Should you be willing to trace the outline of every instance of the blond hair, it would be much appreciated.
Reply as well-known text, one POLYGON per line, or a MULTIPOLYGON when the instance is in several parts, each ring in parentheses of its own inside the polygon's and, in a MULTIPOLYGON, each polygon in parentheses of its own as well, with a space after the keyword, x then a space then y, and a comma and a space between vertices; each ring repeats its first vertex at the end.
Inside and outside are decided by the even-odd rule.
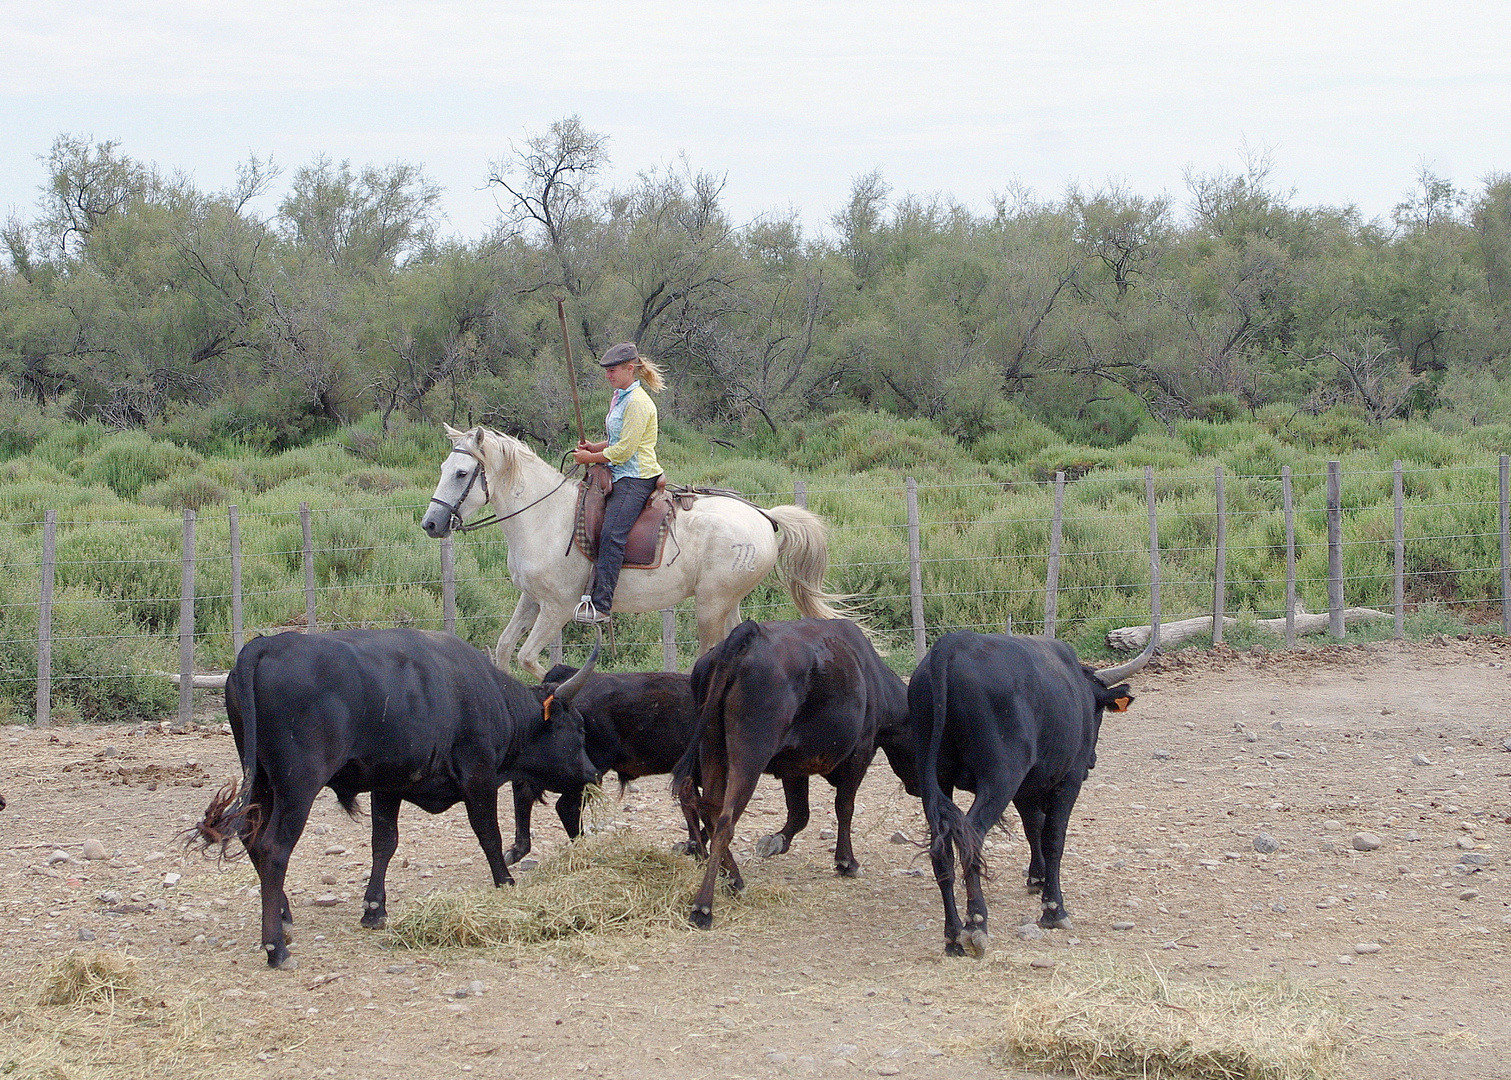
POLYGON ((637 376, 651 392, 659 393, 665 389, 664 373, 659 365, 643 356, 638 356, 632 362, 637 376))

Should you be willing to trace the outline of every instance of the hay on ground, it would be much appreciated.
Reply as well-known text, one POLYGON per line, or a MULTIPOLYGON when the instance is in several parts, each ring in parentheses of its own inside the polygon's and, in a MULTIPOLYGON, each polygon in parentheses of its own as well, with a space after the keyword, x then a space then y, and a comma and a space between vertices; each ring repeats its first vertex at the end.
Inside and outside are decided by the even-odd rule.
POLYGON ((1208 980, 1192 984, 1171 984, 1154 968, 1105 963, 1090 967, 1061 967, 1045 986, 1024 989, 1005 1004, 1005 1025, 992 1042, 1016 1061, 1031 1068, 1073 1073, 1077 1076, 1140 1077, 1149 1080, 1329 1080, 1341 1074, 1339 1039, 1344 1020, 1321 996, 1283 981, 1245 982, 1208 980))
MULTIPOLYGON (((391 938, 407 948, 519 946, 608 934, 643 936, 660 931, 686 928, 690 904, 704 874, 703 863, 647 847, 619 831, 579 839, 545 861, 514 888, 440 892, 418 899, 390 925, 391 938)), ((737 919, 740 913, 789 900, 786 888, 750 882, 744 895, 734 899, 721 889, 718 916, 737 919)))
POLYGON ((91 1005, 114 1005, 117 996, 131 988, 135 980, 137 961, 132 957, 117 950, 74 950, 59 959, 54 965, 43 986, 40 999, 42 1005, 81 1007, 91 1005))

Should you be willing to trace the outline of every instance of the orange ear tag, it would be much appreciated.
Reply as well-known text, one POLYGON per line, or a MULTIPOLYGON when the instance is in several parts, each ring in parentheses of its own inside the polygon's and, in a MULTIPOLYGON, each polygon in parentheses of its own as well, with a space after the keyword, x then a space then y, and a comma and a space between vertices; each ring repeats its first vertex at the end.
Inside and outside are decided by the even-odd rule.
POLYGON ((542 703, 543 720, 549 721, 551 717, 550 710, 552 704, 555 698, 554 692, 544 699, 542 703))
POLYGON ((1119 712, 1126 712, 1132 699, 1126 696, 1115 699, 1114 704, 1114 711, 1119 712))

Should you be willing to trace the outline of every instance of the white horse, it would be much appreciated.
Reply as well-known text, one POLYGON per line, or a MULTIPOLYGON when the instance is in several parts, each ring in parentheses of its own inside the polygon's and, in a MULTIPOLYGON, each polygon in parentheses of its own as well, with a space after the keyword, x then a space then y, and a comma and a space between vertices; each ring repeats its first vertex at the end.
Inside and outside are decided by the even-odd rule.
MULTIPOLYGON (((541 649, 563 628, 586 589, 594 566, 572 542, 578 486, 516 438, 481 427, 463 432, 446 425, 445 432, 454 445, 421 526, 431 538, 443 538, 486 503, 491 505, 507 540, 509 576, 522 595, 498 642, 494 661, 504 669, 526 625, 531 626, 516 661, 538 679, 546 673, 538 659, 541 649)), ((698 496, 690 509, 679 511, 660 566, 654 569, 627 569, 619 580, 612 610, 620 612, 647 612, 669 608, 691 595, 695 598, 700 655, 721 641, 738 622, 738 604, 781 560, 784 582, 803 617, 844 618, 843 597, 824 592, 822 581, 827 565, 827 540, 821 518, 792 504, 761 511, 733 497, 698 496)))

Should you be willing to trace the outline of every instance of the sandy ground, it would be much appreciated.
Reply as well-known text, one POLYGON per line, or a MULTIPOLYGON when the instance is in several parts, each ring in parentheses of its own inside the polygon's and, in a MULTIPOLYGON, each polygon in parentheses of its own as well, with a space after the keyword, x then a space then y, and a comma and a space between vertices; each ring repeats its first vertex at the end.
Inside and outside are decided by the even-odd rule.
MULTIPOLYGON (((1348 1074, 1360 1077, 1511 1077, 1507 950, 1511 943, 1511 896, 1504 867, 1511 821, 1507 643, 1448 641, 1295 654, 1181 654, 1135 679, 1132 711, 1105 722, 1097 767, 1072 819, 1064 891, 1077 928, 1024 941, 1015 928, 1038 912, 1019 886, 1026 850, 1014 820, 991 840, 993 949, 986 961, 943 958, 939 897, 915 848, 890 841, 895 832, 924 837, 923 815, 879 759, 861 793, 855 845, 866 874, 856 881, 833 876, 825 807, 786 856, 741 859, 750 880, 785 883, 793 902, 757 914, 720 895, 714 929, 484 953, 412 953, 357 925, 368 856, 367 829, 322 795, 290 870, 298 971, 267 971, 258 947, 255 878, 243 862, 224 867, 181 852, 174 835, 197 819, 214 788, 235 774, 234 748, 207 696, 204 728, 189 733, 107 726, 0 730, 0 789, 11 805, 0 816, 0 996, 22 995, 34 973, 71 948, 116 946, 141 958, 142 972, 224 1023, 225 1075, 402 1078, 461 1075, 526 1077, 1017 1076, 982 1049, 994 1026, 988 1001, 1047 975, 1033 960, 1075 965, 1107 956, 1159 966, 1177 979, 1285 976, 1330 994, 1350 1018, 1348 1074), (100 840, 108 859, 85 859, 86 839, 100 840), (1361 831, 1380 839, 1378 850, 1354 850, 1361 831), (1279 841, 1273 854, 1254 850, 1258 833, 1279 841)), ((390 886, 390 911, 423 893, 484 885, 487 870, 459 807, 435 818, 406 806, 390 886)), ((625 796, 612 820, 655 845, 670 845, 681 825, 662 780, 645 780, 625 796)), ((767 779, 740 830, 743 849, 781 823, 781 788, 767 779)), ((538 857, 565 839, 550 812, 536 815, 538 857)))

